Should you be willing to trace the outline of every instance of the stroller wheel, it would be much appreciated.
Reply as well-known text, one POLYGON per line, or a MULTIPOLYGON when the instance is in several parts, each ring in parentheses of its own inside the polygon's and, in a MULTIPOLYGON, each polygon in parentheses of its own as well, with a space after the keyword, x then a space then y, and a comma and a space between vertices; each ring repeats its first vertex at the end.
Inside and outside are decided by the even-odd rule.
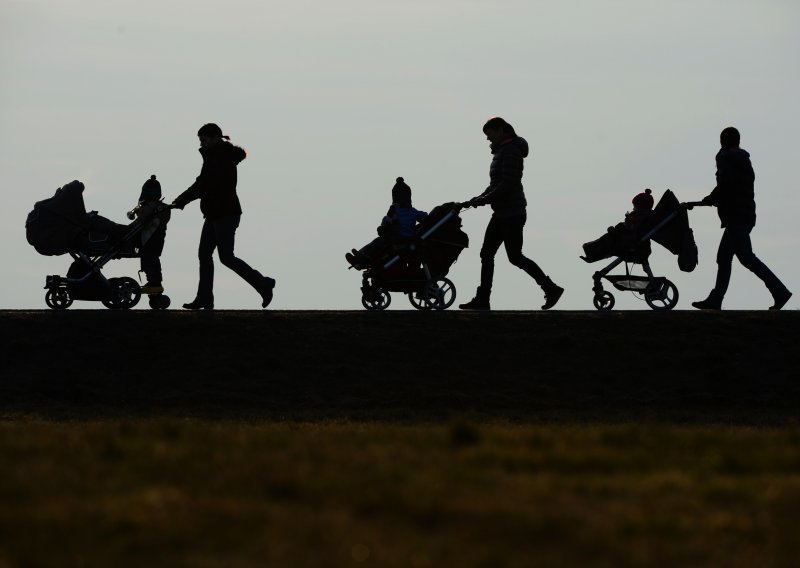
POLYGON ((677 287, 672 282, 665 278, 655 278, 648 286, 644 293, 646 303, 654 310, 660 311, 673 309, 678 301, 679 295, 677 287))
POLYGON ((615 303, 615 299, 613 295, 608 291, 603 291, 594 295, 593 302, 596 309, 602 311, 609 311, 614 307, 615 303))
POLYGON ((424 295, 420 292, 409 292, 408 297, 409 301, 413 307, 419 310, 430 310, 433 306, 425 299, 424 295))
POLYGON ((426 283, 424 290, 424 298, 434 309, 441 310, 446 309, 452 305, 456 296, 456 289, 453 283, 448 278, 441 278, 436 280, 432 280, 426 283))
POLYGON ((370 288, 364 291, 361 298, 362 304, 366 309, 371 311, 384 310, 391 304, 391 296, 388 292, 380 288, 370 288))
POLYGON ((158 310, 164 310, 168 308, 171 302, 169 296, 162 294, 156 294, 154 295, 150 295, 148 299, 149 303, 151 309, 158 310))
POLYGON ((69 294, 68 290, 65 288, 51 288, 46 292, 45 299, 46 303, 51 309, 62 310, 67 308, 72 305, 73 301, 69 294))
POLYGON ((102 301, 103 305, 111 309, 129 309, 135 306, 139 301, 141 297, 141 289, 139 285, 133 278, 128 277, 112 278, 108 280, 111 287, 110 296, 107 300, 102 301))

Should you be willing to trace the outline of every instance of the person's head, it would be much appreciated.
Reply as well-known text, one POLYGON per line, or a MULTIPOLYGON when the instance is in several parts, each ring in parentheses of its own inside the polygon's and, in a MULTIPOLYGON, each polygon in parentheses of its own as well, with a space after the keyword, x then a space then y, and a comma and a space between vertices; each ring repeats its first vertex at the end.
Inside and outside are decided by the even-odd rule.
POLYGON ((392 189, 392 202, 402 207, 411 207, 412 200, 411 199, 411 190, 402 177, 398 177, 392 189))
POLYGON ((223 135, 221 128, 216 123, 206 123, 198 130, 197 135, 200 141, 200 145, 202 148, 213 147, 224 139, 229 139, 229 137, 223 135))
POLYGON ((725 127, 720 134, 720 144, 723 149, 734 148, 739 147, 740 141, 740 134, 738 130, 734 127, 725 127))
POLYGON ((654 203, 651 189, 647 188, 643 192, 638 194, 632 199, 632 203, 634 207, 634 210, 640 211, 643 210, 652 210, 654 203))
POLYGON ((157 180, 155 175, 151 175, 149 179, 145 181, 142 187, 139 199, 139 201, 154 201, 160 199, 162 195, 160 182, 157 180))
POLYGON ((516 135, 514 128, 502 118, 495 116, 487 120, 483 127, 483 131, 489 141, 493 144, 499 143, 508 138, 517 136, 516 135))

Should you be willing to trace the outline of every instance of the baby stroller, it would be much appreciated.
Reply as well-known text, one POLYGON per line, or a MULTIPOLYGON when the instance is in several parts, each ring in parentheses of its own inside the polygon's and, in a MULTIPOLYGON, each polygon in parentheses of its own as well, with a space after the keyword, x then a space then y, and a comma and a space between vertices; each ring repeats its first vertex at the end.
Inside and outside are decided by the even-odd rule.
POLYGON ((446 203, 433 209, 417 228, 417 235, 411 240, 393 244, 389 255, 377 263, 365 267, 362 277, 362 305, 368 310, 385 310, 391 303, 391 292, 406 293, 412 306, 420 310, 444 310, 452 305, 456 297, 456 287, 446 276, 463 249, 468 246, 468 236, 461 230, 460 205, 456 203, 446 203))
MULTIPOLYGON (((162 220, 167 219, 170 206, 160 203, 148 217, 140 217, 128 225, 118 224, 94 212, 86 213, 82 194, 85 185, 76 180, 58 189, 53 197, 37 202, 26 220, 26 236, 29 243, 42 255, 53 256, 68 254, 74 259, 65 276, 47 275, 45 286, 45 302, 51 309, 62 310, 70 307, 75 300, 99 301, 109 309, 130 309, 138 303, 142 294, 140 284, 131 277, 106 278, 100 270, 113 259, 139 257, 142 231, 155 216, 160 215, 162 220)), ((158 310, 166 309, 170 303, 170 298, 162 293, 149 295, 150 308, 158 310)))
POLYGON ((652 310, 672 310, 678 302, 679 294, 676 285, 664 276, 654 276, 648 260, 651 253, 650 240, 655 241, 677 256, 681 271, 690 272, 697 266, 697 250, 692 231, 689 226, 687 210, 691 204, 681 204, 671 191, 667 190, 636 235, 627 235, 619 226, 612 228, 600 238, 583 245, 585 255, 580 258, 589 263, 616 256, 612 262, 593 275, 593 303, 596 309, 604 311, 614 308, 615 300, 613 294, 603 288, 602 279, 608 280, 618 291, 630 291, 641 295, 652 310), (641 264, 646 276, 631 275, 630 265, 641 264), (625 262, 626 270, 624 275, 610 275, 611 270, 625 262))

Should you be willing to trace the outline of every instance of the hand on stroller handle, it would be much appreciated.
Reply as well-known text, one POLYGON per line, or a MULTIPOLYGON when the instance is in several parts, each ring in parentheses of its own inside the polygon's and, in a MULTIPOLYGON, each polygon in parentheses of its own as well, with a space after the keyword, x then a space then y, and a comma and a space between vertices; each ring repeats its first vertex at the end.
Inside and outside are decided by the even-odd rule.
POLYGON ((686 209, 687 210, 691 210, 695 207, 700 207, 707 206, 707 204, 702 202, 703 201, 696 201, 694 202, 687 202, 681 203, 681 207, 686 209))

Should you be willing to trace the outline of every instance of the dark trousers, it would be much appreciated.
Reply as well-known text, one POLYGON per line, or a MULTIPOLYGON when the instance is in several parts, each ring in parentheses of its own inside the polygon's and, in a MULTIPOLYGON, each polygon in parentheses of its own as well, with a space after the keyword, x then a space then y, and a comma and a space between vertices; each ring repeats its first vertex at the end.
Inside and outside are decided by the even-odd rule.
POLYGON ((483 292, 487 294, 491 291, 494 269, 494 258, 500 246, 504 244, 507 255, 511 264, 523 270, 529 275, 542 287, 547 281, 547 277, 536 263, 522 254, 523 234, 523 228, 528 217, 524 213, 510 217, 502 217, 492 216, 486 230, 480 255, 481 261, 481 281, 480 285, 483 292))
POLYGON ((232 270, 254 288, 259 294, 264 286, 264 277, 256 270, 250 267, 246 262, 235 256, 234 252, 235 232, 239 225, 241 215, 233 215, 215 219, 206 219, 203 224, 198 251, 199 265, 199 280, 197 298, 200 302, 213 304, 213 286, 214 270, 213 253, 216 248, 221 263, 232 270))
POLYGON ((763 281, 773 297, 789 292, 784 285, 766 265, 756 257, 752 250, 750 235, 752 227, 745 225, 734 225, 725 228, 719 246, 717 254, 717 261, 718 267, 715 286, 710 295, 713 298, 721 302, 728 288, 732 270, 732 262, 735 255, 739 262, 763 281))
POLYGON ((141 271, 144 272, 148 283, 162 282, 162 271, 160 259, 165 242, 166 226, 162 226, 156 230, 142 246, 140 253, 140 261, 141 271))

